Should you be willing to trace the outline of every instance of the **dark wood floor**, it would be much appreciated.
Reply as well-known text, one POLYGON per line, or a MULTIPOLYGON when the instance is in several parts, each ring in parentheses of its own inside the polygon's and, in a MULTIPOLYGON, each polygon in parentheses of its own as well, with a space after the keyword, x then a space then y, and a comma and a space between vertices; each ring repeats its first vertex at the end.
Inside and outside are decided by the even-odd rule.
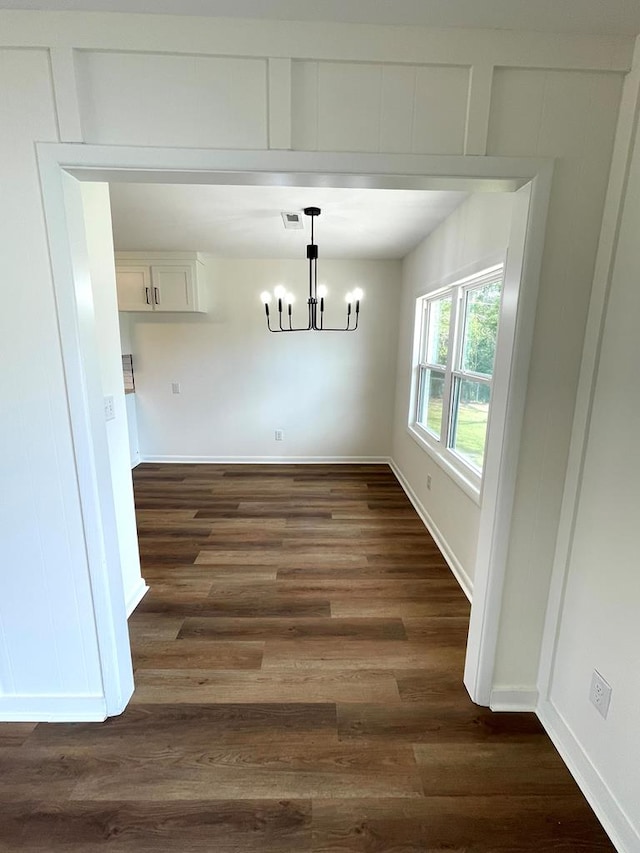
POLYGON ((388 468, 384 466, 141 466, 134 472, 144 575, 152 588, 130 621, 136 684, 134 699, 124 714, 103 724, 0 725, 0 852, 87 853, 109 850, 125 853, 300 853, 456 851, 463 853, 535 851, 610 851, 614 850, 533 714, 495 714, 471 703, 461 683, 469 608, 466 599, 388 468))

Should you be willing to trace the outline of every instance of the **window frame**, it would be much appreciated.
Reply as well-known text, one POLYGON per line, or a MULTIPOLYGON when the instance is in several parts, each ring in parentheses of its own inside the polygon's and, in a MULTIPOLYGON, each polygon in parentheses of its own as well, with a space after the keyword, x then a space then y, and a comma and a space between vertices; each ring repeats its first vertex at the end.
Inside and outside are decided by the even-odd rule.
MULTIPOLYGON (((486 450, 491 418, 493 382, 495 371, 495 355, 492 376, 464 369, 462 364, 468 294, 496 280, 501 280, 501 315, 504 286, 505 259, 495 262, 482 264, 471 274, 456 278, 450 283, 420 295, 416 300, 414 336, 414 352, 408 428, 409 433, 417 442, 476 503, 480 502, 486 457, 481 472, 452 446, 456 421, 453 413, 454 395, 461 382, 466 379, 490 387, 490 398, 485 446, 486 450), (431 306, 447 296, 451 297, 447 361, 445 367, 426 361, 431 306), (439 437, 418 421, 423 400, 422 390, 430 370, 444 374, 442 413, 439 437)), ((495 351, 498 352, 499 320, 495 351)))

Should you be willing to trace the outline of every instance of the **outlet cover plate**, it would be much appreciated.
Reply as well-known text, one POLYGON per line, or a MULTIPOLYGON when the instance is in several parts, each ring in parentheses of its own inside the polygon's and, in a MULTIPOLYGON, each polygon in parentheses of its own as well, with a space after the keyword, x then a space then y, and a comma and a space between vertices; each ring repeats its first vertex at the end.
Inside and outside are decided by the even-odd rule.
POLYGON ((597 670, 594 670, 592 677, 590 692, 589 697, 591 702, 604 718, 606 719, 611 699, 612 689, 608 683, 600 674, 597 670))
POLYGON ((115 415, 114 396, 104 396, 104 406, 105 420, 108 421, 115 419, 115 415))

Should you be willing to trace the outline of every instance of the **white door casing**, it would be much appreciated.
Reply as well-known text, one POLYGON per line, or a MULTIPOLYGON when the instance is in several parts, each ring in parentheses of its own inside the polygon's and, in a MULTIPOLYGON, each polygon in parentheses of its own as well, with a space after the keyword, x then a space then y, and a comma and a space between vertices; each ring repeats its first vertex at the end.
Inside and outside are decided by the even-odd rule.
POLYGON ((87 548, 107 715, 121 713, 131 696, 133 681, 120 574, 109 568, 117 564, 117 533, 113 519, 113 506, 99 376, 92 369, 92 313, 78 310, 75 256, 82 254, 82 223, 66 214, 79 198, 79 180, 232 184, 438 189, 459 189, 469 191, 515 191, 518 197, 505 279, 505 306, 498 347, 492 421, 489 430, 473 602, 464 681, 473 700, 486 706, 490 702, 512 506, 545 226, 553 161, 529 158, 317 153, 313 152, 138 148, 46 143, 37 146, 65 371, 87 548))

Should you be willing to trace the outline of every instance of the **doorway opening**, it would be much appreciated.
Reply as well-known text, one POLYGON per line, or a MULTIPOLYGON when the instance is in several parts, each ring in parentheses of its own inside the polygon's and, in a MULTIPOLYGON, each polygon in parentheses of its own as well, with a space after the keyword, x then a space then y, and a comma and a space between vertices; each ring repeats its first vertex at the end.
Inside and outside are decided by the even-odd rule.
POLYGON ((487 457, 475 563, 474 593, 464 681, 473 700, 481 704, 489 704, 512 500, 517 456, 550 175, 549 165, 543 161, 518 161, 487 158, 475 164, 476 158, 401 157, 358 157, 354 155, 304 155, 291 152, 192 152, 95 149, 90 146, 43 146, 39 149, 43 190, 77 458, 80 490, 87 533, 89 562, 108 714, 121 712, 129 698, 131 675, 122 574, 113 568, 121 565, 119 533, 105 424, 94 314, 91 303, 91 282, 82 199, 82 183, 153 183, 316 188, 513 193, 514 205, 506 263, 491 422, 487 436, 487 457))

